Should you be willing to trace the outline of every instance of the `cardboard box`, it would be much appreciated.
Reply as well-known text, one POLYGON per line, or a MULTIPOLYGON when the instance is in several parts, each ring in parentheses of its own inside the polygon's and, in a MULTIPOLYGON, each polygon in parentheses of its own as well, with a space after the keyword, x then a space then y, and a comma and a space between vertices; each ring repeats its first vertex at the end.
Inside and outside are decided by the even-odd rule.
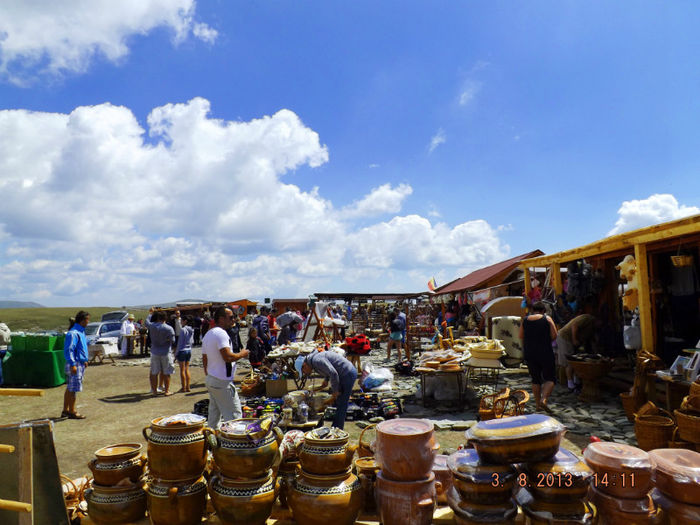
POLYGON ((289 392, 288 388, 287 379, 282 378, 280 379, 272 380, 270 379, 266 380, 266 396, 270 398, 281 398, 289 392))

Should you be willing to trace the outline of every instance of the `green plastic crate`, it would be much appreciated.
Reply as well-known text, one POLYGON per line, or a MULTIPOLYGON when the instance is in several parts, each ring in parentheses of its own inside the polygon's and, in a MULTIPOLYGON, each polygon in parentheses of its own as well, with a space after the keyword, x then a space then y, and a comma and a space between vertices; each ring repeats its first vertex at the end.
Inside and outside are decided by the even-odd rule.
POLYGON ((26 335, 11 335, 11 345, 13 351, 24 351, 26 348, 26 335))
POLYGON ((25 350, 46 351, 53 351, 55 347, 57 336, 39 335, 31 335, 27 337, 26 346, 25 350))
POLYGON ((56 337, 56 341, 54 346, 54 350, 57 351, 63 351, 65 342, 65 335, 60 335, 56 337))

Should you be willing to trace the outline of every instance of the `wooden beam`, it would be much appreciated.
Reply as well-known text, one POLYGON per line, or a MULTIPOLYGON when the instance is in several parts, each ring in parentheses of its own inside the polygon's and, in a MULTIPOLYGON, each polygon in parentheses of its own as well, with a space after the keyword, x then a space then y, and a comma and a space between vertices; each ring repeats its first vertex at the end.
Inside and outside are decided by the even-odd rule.
POLYGON ((0 499, 0 509, 12 511, 17 512, 32 513, 32 505, 30 504, 15 501, 0 499))
POLYGON ((524 289, 525 295, 529 297, 529 294, 531 290, 531 279, 529 267, 525 267, 524 269, 523 267, 524 277, 524 289))
POLYGON ((635 254, 638 295, 638 304, 640 320, 640 325, 642 341, 642 349, 646 350, 651 353, 655 353, 655 346, 653 338, 653 322, 651 316, 650 288, 650 280, 649 276, 646 245, 639 244, 635 246, 635 254))
POLYGON ((0 453, 6 453, 10 454, 14 452, 15 451, 15 447, 11 445, 8 445, 0 444, 0 453))
POLYGON ((563 286, 561 276, 561 269, 559 263, 552 263, 551 267, 552 283, 552 287, 554 288, 557 298, 563 291, 563 286))
POLYGON ((35 396, 40 397, 44 395, 44 390, 38 389, 32 389, 10 388, 0 388, 0 395, 11 396, 35 396))
POLYGON ((18 491, 19 500, 29 505, 29 513, 20 514, 18 524, 21 525, 33 525, 33 514, 31 510, 33 503, 33 430, 31 426, 19 427, 18 434, 18 452, 19 466, 17 474, 19 478, 18 491))

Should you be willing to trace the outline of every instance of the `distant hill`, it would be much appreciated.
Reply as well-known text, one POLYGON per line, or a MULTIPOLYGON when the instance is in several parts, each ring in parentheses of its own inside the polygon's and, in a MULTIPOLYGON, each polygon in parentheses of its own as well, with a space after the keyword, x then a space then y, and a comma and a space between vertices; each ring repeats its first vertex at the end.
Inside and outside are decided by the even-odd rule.
POLYGON ((17 308, 44 308, 46 307, 36 302, 14 301, 4 301, 0 300, 0 309, 17 308))
POLYGON ((178 304, 193 303, 198 304, 202 303, 206 303, 213 302, 208 300, 198 299, 183 299, 179 300, 165 303, 143 305, 139 305, 128 307, 135 309, 144 309, 146 310, 153 306, 160 308, 173 308, 178 304))

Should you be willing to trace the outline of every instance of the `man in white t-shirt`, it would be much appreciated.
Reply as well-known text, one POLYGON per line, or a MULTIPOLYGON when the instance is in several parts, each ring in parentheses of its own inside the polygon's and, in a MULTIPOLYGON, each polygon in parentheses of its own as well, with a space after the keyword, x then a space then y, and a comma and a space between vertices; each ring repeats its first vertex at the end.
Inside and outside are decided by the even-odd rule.
POLYGON ((128 337, 123 337, 131 335, 135 332, 134 320, 135 318, 133 314, 128 314, 127 319, 122 322, 120 330, 121 340, 121 355, 125 356, 129 354, 129 347, 131 342, 128 337))
POLYGON ((224 421, 241 418, 242 412, 240 401, 233 382, 237 360, 248 357, 249 353, 248 349, 240 349, 238 353, 232 352, 232 342, 226 331, 231 328, 233 321, 233 314, 231 308, 221 307, 214 312, 215 327, 207 331, 202 341, 202 351, 204 371, 206 376, 205 382, 210 396, 210 401, 208 411, 208 424, 210 428, 216 429, 222 417, 224 421))

